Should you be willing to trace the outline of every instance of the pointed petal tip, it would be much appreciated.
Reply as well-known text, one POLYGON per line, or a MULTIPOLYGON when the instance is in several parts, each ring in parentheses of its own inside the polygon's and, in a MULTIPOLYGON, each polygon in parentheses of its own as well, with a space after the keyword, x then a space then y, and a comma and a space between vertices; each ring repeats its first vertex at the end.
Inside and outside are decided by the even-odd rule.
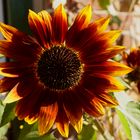
POLYGON ((83 122, 83 118, 81 116, 81 119, 74 125, 73 126, 77 133, 79 134, 82 130, 83 122))
POLYGON ((132 72, 134 69, 126 65, 124 65, 122 66, 126 69, 123 71, 126 71, 125 75, 126 74, 132 72))
MULTIPOLYGON (((82 9, 86 11, 85 12, 89 13, 90 16, 92 15, 92 8, 90 4, 87 5, 87 6, 82 9)), ((91 18, 92 17, 90 17, 90 18, 91 18)))
POLYGON ((65 132, 60 130, 61 129, 58 130, 61 135, 65 138, 68 138, 69 134, 69 130, 65 130, 65 132))
POLYGON ((18 82, 8 94, 4 100, 3 103, 11 103, 19 100, 23 98, 24 97, 19 96, 17 92, 17 88, 19 84, 18 82))
POLYGON ((6 97, 3 102, 4 104, 11 103, 15 102, 21 99, 23 98, 21 97, 15 97, 11 98, 13 97, 9 98, 11 97, 6 97))
POLYGON ((0 21, 0 28, 3 24, 2 21, 1 23, 0 21))
POLYGON ((61 2, 56 8, 55 10, 62 11, 64 11, 65 10, 63 4, 61 2))
POLYGON ((114 47, 117 47, 113 49, 120 50, 121 50, 121 51, 127 48, 125 47, 127 46, 119 46, 119 45, 114 47))
POLYGON ((105 17, 106 24, 108 25, 111 19, 111 16, 106 16, 108 17, 105 17))
POLYGON ((29 11, 29 13, 34 11, 30 10, 32 9, 27 10, 29 11))
POLYGON ((0 22, 0 32, 2 32, 4 27, 5 25, 7 25, 2 22, 0 22))
POLYGON ((88 4, 85 8, 88 10, 92 10, 91 4, 88 4))
POLYGON ((68 132, 64 132, 66 133, 61 133, 62 136, 66 138, 68 138, 69 134, 68 132))
POLYGON ((25 121, 26 122, 30 125, 36 122, 38 118, 37 117, 35 118, 29 118, 29 116, 28 116, 24 119, 25 121))
POLYGON ((0 21, 0 27, 4 26, 5 24, 4 23, 0 21))
POLYGON ((31 18, 29 17, 34 15, 34 10, 33 12, 30 8, 28 11, 28 20, 31 18))
POLYGON ((4 69, 2 68, 0 68, 0 75, 6 77, 16 78, 20 76, 16 74, 12 74, 1 71, 4 69))
POLYGON ((32 15, 33 16, 36 14, 33 10, 29 9, 28 12, 29 10, 28 15, 28 17, 32 15))
POLYGON ((56 126, 59 132, 63 137, 68 138, 69 134, 69 123, 66 123, 62 124, 59 122, 60 123, 56 122, 56 126))

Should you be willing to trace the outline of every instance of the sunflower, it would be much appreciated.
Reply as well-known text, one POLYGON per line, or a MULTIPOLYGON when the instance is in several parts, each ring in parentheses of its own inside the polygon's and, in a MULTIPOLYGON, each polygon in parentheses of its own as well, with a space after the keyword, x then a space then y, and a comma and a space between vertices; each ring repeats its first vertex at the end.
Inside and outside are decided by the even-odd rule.
POLYGON ((133 81, 134 82, 137 84, 137 87, 140 93, 140 47, 136 47, 138 48, 132 48, 130 52, 131 53, 128 53, 124 52, 123 55, 124 62, 126 62, 126 64, 130 67, 134 69, 132 72, 127 75, 128 80, 131 82, 133 81))
POLYGON ((105 17, 90 23, 92 12, 90 4, 84 8, 78 13, 72 26, 68 29, 67 15, 61 3, 54 11, 53 16, 51 16, 47 11, 43 10, 37 14, 30 10, 28 17, 29 25, 33 33, 32 36, 22 32, 15 28, 6 24, 0 23, 0 30, 6 40, 0 40, 0 53, 11 59, 11 62, 6 62, 0 63, 0 74, 5 77, 0 80, 0 92, 5 92, 10 91, 3 102, 10 103, 17 101, 15 112, 20 120, 24 119, 27 123, 31 124, 38 121, 38 128, 40 135, 44 134, 50 130, 54 124, 62 136, 68 137, 69 133, 69 125, 71 124, 79 134, 82 128, 82 117, 84 112, 95 117, 102 116, 105 112, 104 107, 117 105, 117 101, 110 95, 110 92, 123 90, 125 88, 115 77, 125 74, 131 71, 131 68, 122 64, 112 61, 111 58, 124 49, 124 47, 112 45, 114 41, 119 37, 121 31, 103 31, 107 28, 109 21, 109 17, 105 17))

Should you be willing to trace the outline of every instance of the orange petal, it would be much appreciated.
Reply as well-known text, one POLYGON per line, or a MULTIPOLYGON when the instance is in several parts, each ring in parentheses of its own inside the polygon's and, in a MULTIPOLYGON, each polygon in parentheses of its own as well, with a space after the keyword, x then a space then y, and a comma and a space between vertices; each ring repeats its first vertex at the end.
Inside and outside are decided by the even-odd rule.
POLYGON ((13 39, 13 35, 16 36, 20 36, 18 37, 25 35, 25 34, 21 32, 17 29, 9 25, 3 24, 5 23, 0 22, 0 31, 7 40, 11 41, 13 39))
MULTIPOLYGON (((82 107, 85 111, 86 112, 90 115, 95 116, 93 117, 97 117, 102 116, 105 112, 105 111, 101 103, 97 100, 96 99, 95 97, 97 97, 94 95, 99 94, 95 92, 94 94, 91 90, 88 90, 83 87, 83 89, 81 88, 77 89, 77 91, 79 94, 79 98, 82 105, 82 107)), ((92 87, 93 89, 93 84, 92 87)))
POLYGON ((92 13, 91 7, 92 6, 88 5, 82 9, 78 14, 73 25, 73 26, 77 26, 74 28, 77 30, 81 30, 85 28, 89 25, 91 19, 92 13))
POLYGON ((44 22, 46 26, 46 37, 49 44, 51 42, 52 32, 52 18, 50 14, 45 10, 42 11, 37 14, 42 18, 42 19, 44 22))
POLYGON ((78 134, 82 131, 83 123, 83 117, 81 117, 79 121, 75 123, 73 123, 73 127, 74 127, 78 134))
MULTIPOLYGON (((95 93, 92 92, 94 91, 89 90, 89 87, 84 87, 84 85, 75 89, 78 94, 78 99, 80 99, 76 101, 79 103, 81 103, 82 107, 85 111, 86 112, 91 115, 95 117, 98 117, 103 115, 104 113, 105 112, 103 107, 101 103, 100 102, 95 100, 95 95, 99 93, 96 92, 96 88, 95 90, 95 93)), ((94 87, 92 83, 90 83, 92 87, 90 88, 93 89, 94 87)), ((89 83, 87 83, 88 79, 84 82, 89 85, 89 83)), ((96 86, 95 83, 94 85, 96 86)), ((100 87, 101 89, 101 86, 100 87)))
POLYGON ((67 16, 64 8, 62 4, 61 4, 55 9, 53 17, 53 26, 52 24, 53 28, 53 35, 54 43, 59 44, 63 43, 65 39, 65 37, 67 30, 68 26, 67 23, 68 25, 67 20, 67 16))
POLYGON ((9 103, 17 101, 30 94, 31 94, 32 90, 33 92, 33 87, 37 85, 34 83, 36 81, 31 81, 34 79, 25 79, 17 83, 14 87, 15 88, 11 88, 13 89, 9 92, 4 101, 4 103, 9 103))
POLYGON ((40 135, 42 135, 48 132, 53 125, 55 121, 57 114, 58 110, 58 106, 56 102, 55 104, 52 104, 47 106, 41 107, 39 117, 38 124, 39 122, 38 127, 40 135))
POLYGON ((107 106, 114 106, 118 105, 117 99, 116 101, 115 98, 114 98, 110 95, 106 93, 107 94, 98 94, 97 100, 98 98, 99 102, 101 102, 102 105, 107 106))
MULTIPOLYGON (((28 20, 29 24, 29 25, 31 29, 35 35, 37 40, 39 40, 40 44, 44 47, 48 46, 48 40, 47 36, 48 38, 47 30, 47 26, 46 26, 44 21, 41 16, 40 16, 31 10, 29 10, 28 20)), ((47 16, 47 20, 49 20, 48 15, 47 16)))
POLYGON ((103 33, 102 38, 108 39, 107 40, 111 43, 112 43, 116 41, 120 35, 122 31, 118 30, 114 30, 107 32, 103 33))
POLYGON ((69 133, 69 121, 65 113, 63 108, 59 106, 59 110, 56 121, 56 126, 58 130, 63 137, 68 137, 69 133))
POLYGON ((21 95, 20 97, 17 91, 17 86, 18 88, 19 83, 17 83, 14 88, 10 91, 4 100, 4 103, 11 103, 19 100, 22 99, 21 95))
POLYGON ((68 96, 66 101, 66 98, 65 100, 64 109, 68 118, 70 121, 72 125, 75 129, 77 132, 78 133, 80 133, 82 129, 82 108, 80 104, 81 103, 75 103, 77 102, 72 99, 70 101, 70 96, 68 96), (71 104, 72 103, 74 104, 71 104))
POLYGON ((101 103, 97 100, 95 99, 97 98, 93 98, 92 101, 93 106, 94 105, 96 110, 99 112, 101 113, 99 114, 105 114, 105 110, 101 103))
POLYGON ((89 5, 87 6, 80 11, 75 20, 73 24, 68 31, 66 37, 66 43, 68 47, 75 48, 76 46, 80 46, 78 44, 80 40, 83 45, 84 38, 81 38, 85 35, 86 35, 88 34, 80 33, 80 31, 81 31, 86 28, 87 28, 90 22, 91 17, 92 13, 91 6, 89 5), (77 41, 78 39, 78 43, 77 41))
POLYGON ((95 77, 96 79, 97 77, 96 82, 99 82, 101 87, 106 91, 110 92, 114 92, 124 90, 126 87, 119 81, 113 77, 108 75, 94 73, 93 75, 92 73, 93 79, 95 77))
POLYGON ((110 17, 105 17, 101 18, 93 22, 93 26, 97 26, 96 27, 99 32, 102 32, 107 29, 108 25, 110 21, 110 17))
POLYGON ((89 101, 86 101, 85 99, 85 103, 83 105, 84 110, 89 114, 95 117, 98 117, 104 115, 105 111, 102 105, 99 101, 94 98, 95 99, 93 99, 89 101))
POLYGON ((129 67, 123 64, 117 62, 109 61, 105 61, 105 62, 89 66, 87 66, 87 69, 85 66, 85 71, 93 73, 100 73, 113 76, 120 76, 128 73, 132 71, 132 68, 129 67))
MULTIPOLYGON (((85 59, 85 63, 91 64, 99 62, 103 62, 114 57, 116 55, 125 49, 125 47, 123 46, 108 46, 108 48, 106 48, 103 52, 103 50, 98 52, 94 52, 94 56, 92 51, 90 52, 87 52, 87 56, 85 52, 83 56, 82 55, 83 59, 84 61, 85 59)), ((86 50, 88 51, 88 49, 86 50)))
POLYGON ((71 113, 72 112, 68 112, 70 111, 65 108, 67 107, 64 107, 64 109, 68 118, 70 121, 72 125, 75 129, 77 132, 78 133, 80 133, 82 129, 83 121, 82 114, 80 118, 79 117, 77 118, 73 115, 76 115, 71 113))

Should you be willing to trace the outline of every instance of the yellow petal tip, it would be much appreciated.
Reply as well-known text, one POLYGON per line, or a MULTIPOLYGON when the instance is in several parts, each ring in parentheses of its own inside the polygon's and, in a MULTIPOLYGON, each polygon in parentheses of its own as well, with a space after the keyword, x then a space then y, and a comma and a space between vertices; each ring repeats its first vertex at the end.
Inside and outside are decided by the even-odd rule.
POLYGON ((19 84, 20 83, 17 83, 14 88, 10 91, 4 100, 3 103, 11 103, 19 100, 23 98, 24 97, 19 96, 17 92, 17 88, 19 84))
POLYGON ((83 118, 81 116, 81 119, 77 122, 78 123, 72 124, 74 128, 78 134, 82 131, 83 122, 83 118))
POLYGON ((38 118, 29 118, 29 116, 28 116, 24 119, 25 121, 26 122, 30 125, 36 122, 38 118))

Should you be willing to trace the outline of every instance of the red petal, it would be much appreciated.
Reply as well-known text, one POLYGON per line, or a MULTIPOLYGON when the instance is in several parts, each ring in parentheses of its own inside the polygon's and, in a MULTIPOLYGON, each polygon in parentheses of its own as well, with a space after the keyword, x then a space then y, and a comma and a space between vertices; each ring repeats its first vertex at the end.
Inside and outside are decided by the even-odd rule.
MULTIPOLYGON (((40 44, 44 47, 47 47, 49 42, 48 43, 48 38, 46 38, 50 36, 47 34, 47 26, 46 26, 44 21, 41 16, 40 16, 31 10, 29 10, 28 20, 29 24, 29 25, 31 29, 35 35, 37 40, 39 40, 40 44)), ((48 17, 47 20, 50 20, 48 17)))
POLYGON ((102 105, 107 106, 114 106, 118 105, 118 102, 114 99, 116 98, 114 98, 110 95, 106 93, 100 93, 102 94, 98 94, 97 98, 102 105))
POLYGON ((6 56, 7 57, 15 59, 18 61, 23 61, 30 62, 35 60, 39 57, 38 56, 42 50, 36 43, 31 41, 29 43, 27 39, 27 38, 30 39, 32 39, 27 37, 26 40, 24 37, 24 39, 22 38, 20 39, 21 43, 19 44, 16 42, 12 42, 4 40, 1 40, 0 43, 0 53, 6 56))
POLYGON ((75 97, 73 93, 73 97, 71 91, 70 93, 66 93, 66 95, 64 99, 64 109, 68 118, 70 121, 72 125, 78 133, 80 133, 82 129, 82 113, 83 115, 82 111, 82 107, 79 101, 78 103, 77 100, 76 101, 75 97))
POLYGON ((90 100, 92 101, 88 101, 86 102, 85 100, 86 104, 85 103, 83 107, 86 112, 91 115, 95 117, 98 117, 104 115, 105 111, 102 105, 98 100, 94 99, 90 100))
POLYGON ((9 91, 18 83, 19 79, 17 78, 4 78, 0 79, 0 93, 4 92, 9 91))
POLYGON ((55 104, 51 104, 47 106, 42 106, 40 110, 39 119, 38 124, 39 122, 38 126, 39 125, 38 127, 40 135, 41 134, 42 135, 48 132, 53 125, 56 118, 57 113, 58 111, 58 107, 57 103, 53 103, 55 104))
POLYGON ((19 96, 18 91, 17 93, 17 88, 19 84, 18 82, 14 87, 13 89, 12 87, 12 89, 8 94, 4 100, 4 103, 11 103, 19 100, 23 98, 24 97, 19 96))
POLYGON ((19 75, 23 74, 24 72, 24 74, 28 72, 29 72, 29 68, 31 72, 32 66, 33 65, 27 63, 15 62, 2 62, 4 63, 0 63, 0 74, 6 77, 19 77, 19 75))
POLYGON ((125 89, 125 87, 120 81, 116 79, 111 76, 98 73, 95 73, 90 76, 86 75, 84 76, 85 78, 83 82, 83 86, 87 89, 92 90, 96 93, 98 91, 107 91, 111 92, 123 90, 125 89))
POLYGON ((78 103, 80 100, 83 109, 89 114, 95 117, 98 117, 104 114, 104 109, 100 102, 99 101, 95 99, 96 95, 95 93, 92 93, 92 91, 84 89, 83 87, 80 87, 75 90, 78 92, 78 98, 79 96, 78 100, 79 98, 78 103))
POLYGON ((20 67, 20 64, 18 68, 18 66, 16 67, 10 67, 0 68, 0 75, 7 77, 12 77, 10 78, 16 77, 14 78, 24 76, 26 75, 29 75, 30 73, 30 77, 32 75, 33 77, 34 73, 33 74, 34 70, 34 67, 33 66, 27 67, 20 67))
POLYGON ((31 94, 31 93, 33 89, 35 85, 36 87, 37 82, 36 84, 34 80, 33 82, 34 79, 28 79, 24 78, 26 79, 22 79, 22 81, 20 80, 8 94, 5 99, 4 101, 5 103, 9 103, 17 101, 30 94, 31 94))
MULTIPOLYGON (((75 20, 73 24, 69 30, 68 30, 66 38, 66 42, 67 46, 72 47, 73 47, 73 43, 74 43, 76 39, 77 42, 76 38, 81 34, 78 32, 84 29, 89 25, 92 13, 91 6, 89 5, 87 6, 80 11, 75 20)), ((75 47, 75 44, 74 45, 75 47)))
MULTIPOLYGON (((95 47, 93 47, 95 48, 91 50, 87 48, 87 49, 84 53, 84 50, 82 55, 81 53, 81 58, 85 64, 94 65, 92 64, 99 62, 97 63, 102 62, 103 62, 107 60, 112 58, 126 48, 122 46, 107 46, 109 47, 104 50, 104 51, 99 49, 95 47)), ((103 46, 102 49, 104 48, 103 46)))
POLYGON ((69 133, 69 121, 62 106, 63 105, 59 105, 59 110, 57 116, 56 122, 56 126, 58 130, 63 137, 68 137, 69 133))
POLYGON ((117 62, 109 61, 105 61, 105 62, 97 64, 94 64, 89 66, 85 66, 85 72, 89 73, 87 74, 100 73, 113 76, 120 76, 128 73, 132 71, 133 70, 129 67, 123 64, 117 62))
POLYGON ((52 19, 50 15, 47 11, 44 10, 40 12, 37 14, 41 17, 45 24, 46 28, 46 35, 45 33, 46 37, 46 43, 48 43, 48 46, 51 41, 52 37, 52 19))
MULTIPOLYGON (((17 93, 21 96, 25 96, 24 98, 19 101, 16 107, 16 113, 19 119, 21 119, 21 120, 26 118, 26 117, 30 116, 30 118, 34 117, 35 116, 39 113, 40 104, 42 103, 41 100, 42 100, 41 96, 42 98, 41 94, 42 92, 40 91, 44 90, 40 87, 38 87, 40 86, 32 83, 33 81, 34 83, 34 79, 32 79, 32 81, 29 86, 30 87, 26 86, 29 84, 27 80, 27 85, 25 86, 20 87, 22 86, 20 86, 18 90, 19 92, 17 93), (26 89, 23 88, 26 87, 26 89), (35 87, 37 88, 34 88, 35 87), (29 92, 30 91, 32 92, 29 92)), ((25 85, 26 83, 24 82, 23 84, 25 85)))
POLYGON ((52 23, 53 29, 53 35, 54 43, 57 44, 62 44, 64 42, 66 33, 67 31, 68 26, 67 23, 67 16, 62 4, 61 4, 55 9, 53 17, 53 25, 52 23))
POLYGON ((17 29, 9 25, 3 24, 5 23, 0 22, 0 30, 3 35, 6 39, 10 41, 13 40, 17 40, 21 37, 26 35, 22 32, 21 32, 17 29))
POLYGON ((96 26, 98 31, 101 32, 102 32, 107 29, 107 27, 110 21, 110 17, 105 17, 101 18, 93 22, 94 26, 96 26))

